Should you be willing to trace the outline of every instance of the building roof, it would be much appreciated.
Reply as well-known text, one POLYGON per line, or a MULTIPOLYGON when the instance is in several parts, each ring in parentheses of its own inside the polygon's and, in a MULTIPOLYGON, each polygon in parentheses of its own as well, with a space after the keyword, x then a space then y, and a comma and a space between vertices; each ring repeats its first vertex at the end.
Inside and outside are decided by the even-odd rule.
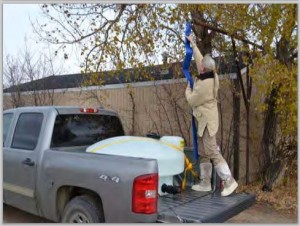
MULTIPOLYGON (((86 74, 70 74, 62 75, 50 76, 33 81, 10 87, 3 90, 4 93, 17 92, 34 91, 43 90, 62 89, 73 88, 85 86, 102 85, 118 84, 139 82, 148 81, 154 81, 170 79, 177 78, 184 78, 184 73, 173 73, 176 71, 180 71, 183 63, 174 63, 167 67, 164 65, 157 65, 150 67, 146 67, 142 69, 133 68, 127 69, 120 71, 107 71, 102 73, 86 74)), ((233 57, 228 58, 220 57, 215 58, 217 66, 219 75, 226 74, 237 73, 237 68, 233 57)), ((195 62, 191 62, 190 72, 195 71, 195 62)), ((240 69, 244 68, 245 64, 242 61, 242 57, 238 57, 240 58, 240 69)))

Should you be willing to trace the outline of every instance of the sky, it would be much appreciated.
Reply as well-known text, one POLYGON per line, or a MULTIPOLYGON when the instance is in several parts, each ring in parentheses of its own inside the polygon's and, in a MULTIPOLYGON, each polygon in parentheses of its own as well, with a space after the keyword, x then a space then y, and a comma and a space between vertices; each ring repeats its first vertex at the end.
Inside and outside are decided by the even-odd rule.
MULTIPOLYGON (((39 4, 7 4, 3 4, 3 56, 4 60, 7 55, 13 56, 15 58, 20 58, 21 52, 25 50, 25 44, 27 42, 28 49, 30 50, 32 54, 40 55, 40 53, 49 53, 48 44, 40 42, 37 35, 34 32, 31 22, 38 20, 39 24, 50 23, 44 19, 39 4), (25 36, 27 41, 25 42, 25 36)), ((55 70, 60 69, 60 74, 70 74, 81 73, 80 65, 82 60, 81 52, 77 52, 76 47, 68 44, 66 49, 68 53, 68 60, 64 59, 62 53, 54 61, 54 66, 55 70)), ((57 46, 53 46, 50 46, 52 54, 57 50, 57 46)), ((3 62, 3 68, 5 68, 5 62, 3 62)), ((161 55, 157 57, 161 60, 161 55)), ((47 74, 42 76, 48 76, 47 74)), ((2 82, 6 83, 5 81, 2 82)))
MULTIPOLYGON (((44 43, 37 42, 38 40, 36 34, 34 34, 32 26, 29 17, 33 21, 36 19, 38 19, 40 23, 42 21, 40 9, 38 4, 3 4, 3 55, 4 59, 7 54, 18 58, 21 50, 22 52, 25 48, 25 35, 27 39, 27 45, 32 52, 38 52, 40 51, 45 53, 49 52, 47 45, 44 43)), ((64 75, 65 74, 80 73, 79 61, 76 56, 70 56, 69 60, 65 61, 63 58, 57 59, 54 63, 56 67, 63 67, 62 71, 64 75)), ((54 52, 55 51, 55 47, 51 47, 51 51, 54 52)), ((5 66, 3 63, 3 67, 5 66)))

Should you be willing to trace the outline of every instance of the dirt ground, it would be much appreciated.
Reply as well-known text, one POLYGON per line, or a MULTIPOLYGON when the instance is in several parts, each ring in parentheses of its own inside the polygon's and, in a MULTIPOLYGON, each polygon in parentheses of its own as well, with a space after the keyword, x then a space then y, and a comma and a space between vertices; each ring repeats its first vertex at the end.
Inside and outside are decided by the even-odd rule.
MULTIPOLYGON (((230 219, 224 223, 270 223, 289 224, 298 222, 298 215, 290 213, 286 211, 280 211, 276 210, 271 206, 267 204, 263 203, 256 203, 246 210, 234 217, 230 219)), ((52 223, 47 220, 24 212, 15 208, 5 205, 3 207, 3 223, 52 223)))
POLYGON ((298 223, 298 218, 297 214, 288 212, 289 211, 283 210, 277 210, 269 204, 256 202, 255 204, 246 210, 232 218, 225 223, 276 223, 285 224, 298 223))

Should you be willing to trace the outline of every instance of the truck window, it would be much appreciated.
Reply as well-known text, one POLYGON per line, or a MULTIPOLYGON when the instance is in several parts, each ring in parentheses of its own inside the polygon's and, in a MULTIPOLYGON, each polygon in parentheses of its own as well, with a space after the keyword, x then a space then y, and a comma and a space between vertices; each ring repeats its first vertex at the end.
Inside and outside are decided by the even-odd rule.
POLYGON ((92 145, 93 144, 104 139, 124 135, 124 131, 120 121, 117 116, 103 115, 96 115, 80 114, 76 115, 72 114, 73 115, 58 115, 56 118, 55 125, 53 131, 51 145, 52 148, 59 147, 84 146, 92 145))
POLYGON ((43 114, 41 113, 21 113, 19 117, 17 123, 14 134, 12 144, 12 148, 30 150, 34 150, 37 144, 42 124, 43 118, 43 114))
POLYGON ((13 113, 7 113, 3 115, 3 146, 5 146, 6 139, 10 128, 13 116, 13 113))

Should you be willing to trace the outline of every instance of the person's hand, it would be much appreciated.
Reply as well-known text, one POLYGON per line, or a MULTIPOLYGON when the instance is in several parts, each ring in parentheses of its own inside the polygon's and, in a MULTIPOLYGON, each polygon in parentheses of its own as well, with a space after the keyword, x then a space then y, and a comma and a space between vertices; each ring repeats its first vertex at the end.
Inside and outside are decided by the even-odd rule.
POLYGON ((192 43, 194 43, 193 38, 191 33, 190 35, 185 37, 192 43))

